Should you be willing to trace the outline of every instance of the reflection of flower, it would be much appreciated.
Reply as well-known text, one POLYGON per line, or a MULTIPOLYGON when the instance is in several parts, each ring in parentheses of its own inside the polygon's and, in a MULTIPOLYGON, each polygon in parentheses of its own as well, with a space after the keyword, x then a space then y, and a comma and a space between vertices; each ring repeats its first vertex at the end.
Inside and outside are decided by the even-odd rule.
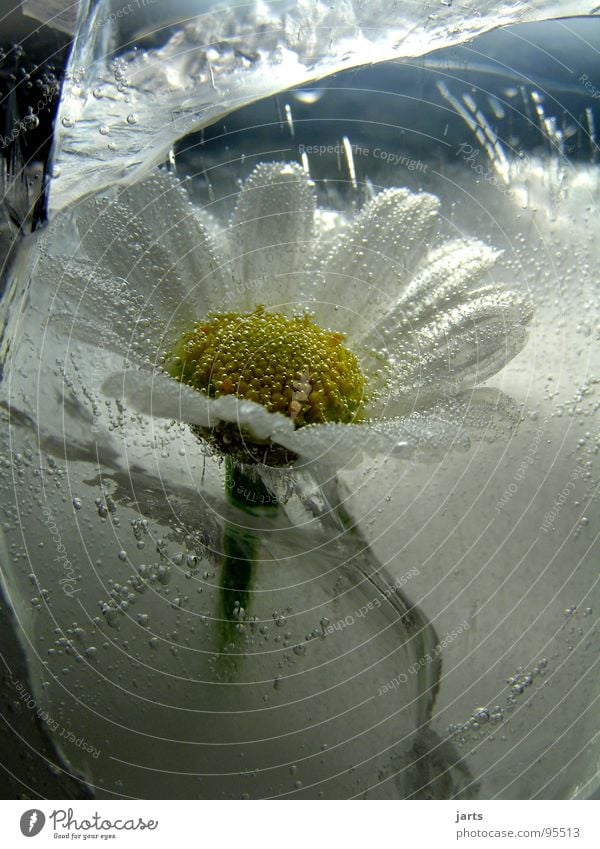
POLYGON ((202 435, 216 434, 221 449, 233 444, 238 455, 280 464, 296 457, 340 465, 366 447, 370 452, 409 452, 420 446, 450 445, 463 423, 494 424, 499 394, 473 388, 501 369, 524 346, 531 309, 523 297, 497 287, 488 275, 498 253, 476 240, 453 240, 429 250, 429 238, 436 223, 438 199, 398 188, 382 191, 353 219, 316 208, 313 185, 302 169, 291 164, 258 165, 243 187, 227 230, 220 227, 213 216, 192 206, 178 182, 159 173, 120 193, 115 200, 98 199, 82 203, 76 217, 85 259, 56 270, 60 291, 77 311, 75 334, 97 343, 100 323, 110 325, 109 346, 138 364, 106 379, 105 393, 123 398, 141 413, 185 421, 202 435), (244 335, 244 345, 233 343, 244 335))

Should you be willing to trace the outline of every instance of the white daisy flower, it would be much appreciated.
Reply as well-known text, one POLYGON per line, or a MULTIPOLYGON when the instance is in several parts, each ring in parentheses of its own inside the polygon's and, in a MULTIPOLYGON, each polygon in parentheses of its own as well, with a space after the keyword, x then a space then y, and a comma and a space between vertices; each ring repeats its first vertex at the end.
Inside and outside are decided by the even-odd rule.
POLYGON ((259 164, 244 183, 228 226, 220 226, 215 215, 192 205, 178 180, 160 171, 114 196, 84 201, 76 213, 83 257, 56 268, 59 296, 67 298, 69 315, 77 298, 74 332, 82 339, 97 343, 99 327, 108 327, 102 342, 127 357, 129 367, 106 378, 102 390, 144 414, 183 421, 199 436, 236 460, 281 465, 316 461, 339 467, 362 453, 409 453, 465 441, 475 428, 498 427, 500 393, 474 388, 496 373, 524 347, 532 311, 525 297, 496 285, 489 273, 499 253, 477 240, 456 239, 430 247, 440 205, 436 196, 396 188, 380 191, 354 218, 317 208, 315 186, 298 164, 259 164))

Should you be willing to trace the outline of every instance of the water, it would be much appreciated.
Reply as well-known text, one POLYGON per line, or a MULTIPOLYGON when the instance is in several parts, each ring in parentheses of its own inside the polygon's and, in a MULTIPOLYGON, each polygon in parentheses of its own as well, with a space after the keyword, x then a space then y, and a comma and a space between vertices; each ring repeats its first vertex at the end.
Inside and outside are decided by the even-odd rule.
MULTIPOLYGON (((521 5, 493 3, 429 4, 408 10, 374 2, 332 3, 325 9, 313 1, 299 5, 285 1, 214 10, 207 2, 199 15, 197 5, 182 0, 167 12, 160 4, 141 4, 129 14, 117 16, 109 0, 90 4, 89 15, 82 15, 64 89, 54 143, 54 158, 63 171, 60 187, 50 193, 49 206, 53 211, 75 202, 82 193, 138 178, 150 164, 163 161, 172 145, 190 131, 218 120, 246 104, 293 86, 300 86, 339 70, 396 58, 420 56, 435 49, 461 43, 501 25, 541 20, 554 13, 553 4, 542 0, 521 5), (100 124, 112 128, 111 149, 96 135, 100 124), (138 120, 133 129, 128 117, 135 110, 138 120)), ((593 13, 593 3, 561 2, 561 16, 593 13)))
MULTIPOLYGON (((7 302, 5 408, 10 414, 3 475, 7 509, 2 579, 24 635, 33 697, 67 764, 88 780, 96 795, 165 796, 164 769, 174 796, 290 796, 586 797, 594 790, 597 688, 598 378, 597 201, 593 99, 575 74, 569 112, 560 109, 542 84, 489 63, 462 76, 467 54, 405 65, 384 65, 310 81, 339 62, 338 54, 289 80, 303 86, 254 104, 274 87, 271 78, 210 105, 205 115, 221 119, 199 130, 198 102, 192 99, 192 117, 165 122, 160 97, 146 102, 133 83, 148 42, 141 39, 130 68, 112 57, 80 75, 75 67, 61 108, 50 202, 52 211, 68 210, 48 241, 38 235, 16 262, 7 302), (251 606, 239 605, 225 646, 217 624, 224 535, 228 526, 249 523, 224 498, 222 464, 208 455, 185 426, 144 418, 102 396, 102 380, 123 361, 103 336, 102 298, 84 344, 69 336, 76 300, 55 301, 48 259, 70 255, 78 245, 68 213, 88 191, 131 176, 167 153, 171 171, 185 179, 190 200, 225 222, 242 182, 261 159, 301 162, 316 182, 320 207, 353 215, 381 188, 399 186, 431 192, 441 200, 441 217, 431 242, 474 237, 504 252, 494 268, 494 281, 528 294, 535 314, 527 349, 486 384, 511 397, 519 425, 500 417, 468 422, 469 442, 459 451, 423 452, 414 460, 371 456, 337 473, 336 492, 347 520, 360 528, 363 544, 323 523, 323 492, 303 482, 300 498, 285 497, 286 515, 260 524, 264 551, 251 606)), ((414 56, 425 48, 393 35, 381 48, 414 56)), ((90 25, 80 37, 78 57, 100 48, 90 25)), ((452 34, 440 26, 440 44, 463 39, 472 29, 452 34)), ((135 226, 120 241, 136 257, 135 226)), ((499 21, 482 15, 475 26, 484 29, 499 21)))

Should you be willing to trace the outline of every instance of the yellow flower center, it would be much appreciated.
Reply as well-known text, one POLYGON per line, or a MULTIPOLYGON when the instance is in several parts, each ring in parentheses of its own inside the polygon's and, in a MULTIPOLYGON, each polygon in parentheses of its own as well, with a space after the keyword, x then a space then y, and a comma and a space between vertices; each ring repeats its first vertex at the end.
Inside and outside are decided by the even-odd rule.
MULTIPOLYGON (((179 381, 214 398, 231 394, 259 403, 268 410, 289 416, 297 427, 328 422, 352 423, 362 420, 366 381, 355 355, 343 345, 344 335, 319 328, 308 315, 290 318, 278 313, 267 312, 263 306, 258 306, 250 313, 212 314, 185 333, 164 359, 164 368, 168 374, 179 381)), ((244 462, 262 462, 274 465, 284 465, 296 459, 291 452, 270 442, 258 440, 234 423, 221 422, 210 430, 195 426, 191 429, 202 439, 217 444, 220 449, 244 462)))
POLYGON ((184 334, 165 361, 165 369, 172 377, 212 397, 232 394, 258 403, 271 412, 279 412, 289 416, 297 426, 330 422, 350 423, 360 420, 365 399, 365 380, 355 355, 343 345, 344 335, 319 328, 308 315, 290 318, 278 313, 267 312, 263 306, 257 306, 251 313, 213 314, 184 334))

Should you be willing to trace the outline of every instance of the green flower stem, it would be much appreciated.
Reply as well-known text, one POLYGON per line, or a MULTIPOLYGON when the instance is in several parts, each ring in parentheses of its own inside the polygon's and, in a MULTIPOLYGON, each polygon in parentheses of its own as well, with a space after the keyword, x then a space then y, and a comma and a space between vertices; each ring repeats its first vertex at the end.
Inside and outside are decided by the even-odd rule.
MULTIPOLYGON (((247 614, 251 600, 251 589, 260 548, 260 532, 236 525, 229 521, 225 521, 223 549, 224 555, 220 594, 223 644, 227 645, 238 642, 240 637, 240 627, 243 615, 242 610, 247 614)), ((253 517, 272 516, 277 510, 277 501, 255 472, 229 457, 226 460, 225 488, 228 499, 234 507, 253 517)))

